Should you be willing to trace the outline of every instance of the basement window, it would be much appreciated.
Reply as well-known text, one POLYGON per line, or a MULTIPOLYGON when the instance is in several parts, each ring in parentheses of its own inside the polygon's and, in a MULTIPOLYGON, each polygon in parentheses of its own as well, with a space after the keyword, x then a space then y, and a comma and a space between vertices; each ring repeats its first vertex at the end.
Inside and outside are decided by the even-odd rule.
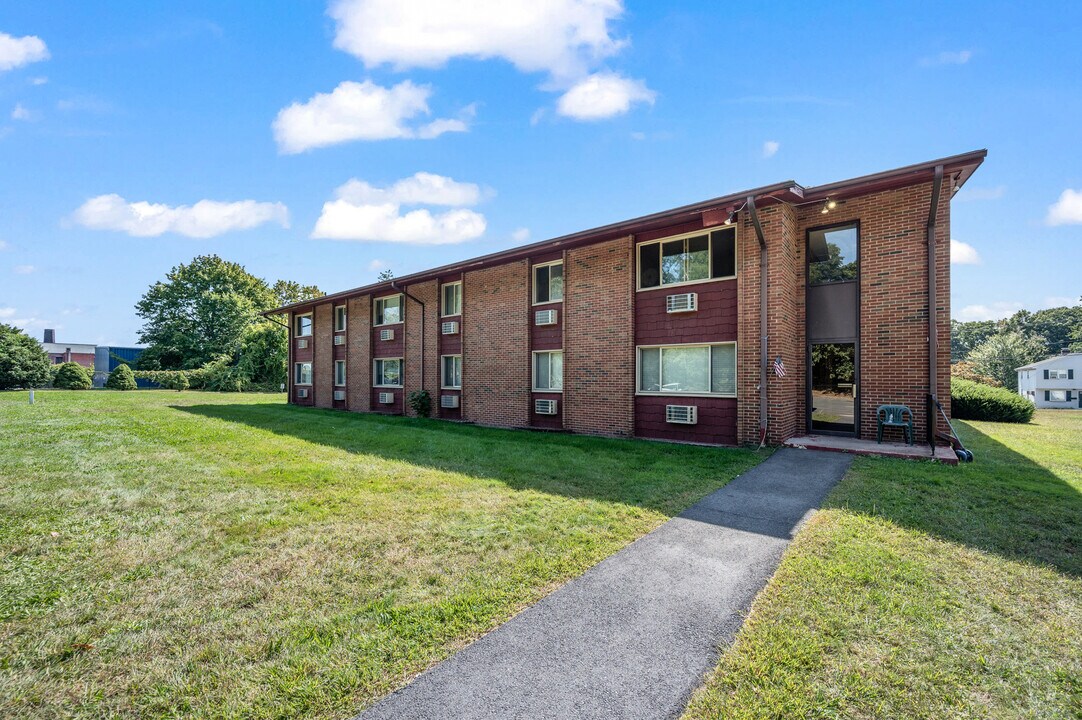
POLYGON ((640 347, 638 351, 639 394, 676 394, 736 396, 736 347, 735 342, 709 345, 680 345, 656 347, 640 347))
POLYGON ((697 231, 693 233, 640 244, 638 248, 638 289, 650 289, 718 279, 736 277, 736 227, 726 227, 712 232, 697 231))

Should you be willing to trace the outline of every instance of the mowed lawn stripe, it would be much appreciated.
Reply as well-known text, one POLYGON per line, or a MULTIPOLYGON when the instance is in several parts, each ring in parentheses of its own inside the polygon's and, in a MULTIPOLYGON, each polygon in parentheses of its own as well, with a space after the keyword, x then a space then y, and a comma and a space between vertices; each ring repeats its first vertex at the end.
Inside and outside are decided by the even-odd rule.
POLYGON ((748 469, 764 457, 750 451, 495 430, 453 424, 289 407, 272 396, 140 391, 136 392, 41 392, 32 407, 23 393, 0 393, 0 691, 0 715, 39 717, 346 717, 748 469))

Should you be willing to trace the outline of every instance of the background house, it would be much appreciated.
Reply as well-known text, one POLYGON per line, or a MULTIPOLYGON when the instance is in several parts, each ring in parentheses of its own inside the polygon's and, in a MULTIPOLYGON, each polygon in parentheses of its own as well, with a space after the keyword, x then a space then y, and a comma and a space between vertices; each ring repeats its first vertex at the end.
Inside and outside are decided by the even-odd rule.
POLYGON ((1032 401, 1039 408, 1082 408, 1082 353, 1066 353, 1018 368, 1018 393, 1032 401))

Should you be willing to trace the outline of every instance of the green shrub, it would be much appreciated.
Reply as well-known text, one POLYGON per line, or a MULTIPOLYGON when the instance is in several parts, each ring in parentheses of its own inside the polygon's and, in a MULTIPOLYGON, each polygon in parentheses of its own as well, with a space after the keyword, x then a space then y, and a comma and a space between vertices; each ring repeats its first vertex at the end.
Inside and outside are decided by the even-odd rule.
POLYGON ((189 389, 190 385, 188 378, 184 373, 179 373, 174 381, 171 389, 175 389, 179 392, 189 389))
POLYGON ((111 372, 105 384, 105 388, 124 391, 137 389, 137 384, 133 372, 129 366, 125 364, 120 364, 111 372))
POLYGON ((962 419, 1019 423, 1028 423, 1032 418, 1034 411, 1034 405, 1026 399, 1005 388, 997 388, 958 378, 951 378, 951 397, 953 417, 962 419))
POLYGON ((419 417, 429 417, 432 409, 432 402, 430 394, 425 390, 409 392, 407 400, 414 413, 419 417))
POLYGON ((11 325, 0 323, 0 390, 41 387, 49 383, 51 378, 49 358, 38 342, 19 329, 11 325))
POLYGON ((58 369, 53 383, 54 387, 61 389, 74 390, 89 390, 92 386, 92 379, 90 374, 85 368, 78 364, 73 362, 67 362, 60 365, 58 369))

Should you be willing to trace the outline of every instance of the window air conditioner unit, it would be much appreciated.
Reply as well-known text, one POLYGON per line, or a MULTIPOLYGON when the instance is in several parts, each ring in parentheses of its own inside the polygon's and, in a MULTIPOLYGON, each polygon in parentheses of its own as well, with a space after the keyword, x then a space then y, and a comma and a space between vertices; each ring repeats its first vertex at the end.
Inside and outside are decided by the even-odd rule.
POLYGON ((692 425, 697 424, 697 406, 671 405, 666 405, 666 422, 674 424, 685 424, 692 425))
POLYGON ((387 329, 382 329, 380 332, 380 341, 389 341, 394 339, 394 329, 389 328, 387 329))
POLYGON ((334 401, 344 401, 346 398, 346 392, 343 390, 335 390, 333 395, 334 401))
POLYGON ((344 335, 334 335, 334 345, 336 346, 345 345, 346 339, 344 335))
POLYGON ((305 349, 309 347, 309 342, 308 338, 301 338, 297 340, 297 347, 300 349, 305 349))
POLYGON ((298 388, 297 391, 297 397, 302 399, 309 398, 309 388, 298 388))
POLYGON ((557 412, 557 401, 553 399, 537 399, 535 402, 535 413, 541 415, 555 415, 557 412))
POLYGON ((557 320, 557 311, 554 309, 535 311, 535 325, 539 326, 552 325, 556 324, 557 320))
POLYGON ((447 395, 441 395, 441 407, 451 409, 459 408, 460 404, 460 399, 459 395, 445 394, 447 395))
POLYGON ((381 404, 394 404, 394 393, 390 392, 380 392, 378 395, 378 402, 381 404))
POLYGON ((459 330, 459 323, 456 321, 448 321, 442 323, 441 333, 445 335, 451 335, 458 334, 459 330))
POLYGON ((666 299, 666 313, 672 313, 693 312, 697 310, 697 293, 681 293, 683 294, 669 295, 666 299))

